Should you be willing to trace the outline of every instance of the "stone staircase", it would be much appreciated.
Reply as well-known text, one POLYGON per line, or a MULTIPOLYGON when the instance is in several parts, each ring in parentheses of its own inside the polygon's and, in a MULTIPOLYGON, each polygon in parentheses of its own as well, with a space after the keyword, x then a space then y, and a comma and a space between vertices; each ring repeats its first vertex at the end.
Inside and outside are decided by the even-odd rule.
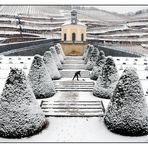
MULTIPOLYGON (((77 69, 70 69, 72 70, 67 69, 65 70, 63 70, 59 73, 61 73, 62 78, 71 78, 72 79, 76 71, 80 70, 80 69, 75 70, 77 69)), ((89 78, 90 76, 90 74, 88 70, 81 70, 81 74, 81 78, 89 78)))
POLYGON ((84 62, 81 57, 66 57, 63 66, 63 70, 60 71, 63 78, 59 80, 55 80, 54 83, 55 87, 59 94, 58 100, 53 98, 52 98, 48 100, 43 100, 40 105, 46 117, 100 117, 104 116, 105 111, 104 107, 103 102, 92 97, 90 92, 92 92, 94 86, 94 82, 89 80, 88 82, 85 78, 89 78, 89 71, 85 70, 85 66, 84 62), (81 71, 81 77, 79 81, 75 80, 71 81, 74 75, 74 73, 79 70, 81 71), (80 97, 75 94, 79 94, 80 93, 85 93, 86 97, 87 98, 80 97), (66 96, 61 96, 62 93, 66 94, 66 96), (76 95, 78 97, 74 98, 76 97, 72 97, 76 95), (88 97, 87 95, 88 92, 88 97))
POLYGON ((47 101, 43 100, 41 103, 41 107, 46 117, 103 117, 104 115, 105 110, 103 105, 102 101, 49 101, 51 100, 47 101))
POLYGON ((71 56, 67 56, 65 59, 63 66, 63 69, 64 70, 60 71, 63 79, 64 78, 71 78, 71 80, 63 81, 54 81, 55 87, 57 91, 92 91, 94 84, 94 82, 87 82, 83 79, 85 78, 89 78, 89 72, 90 71, 86 70, 85 69, 86 64, 85 66, 83 59, 82 61, 82 57, 76 56, 75 57, 71 56), (81 76, 80 81, 74 80, 73 82, 72 79, 76 71, 80 71, 79 70, 81 71, 81 76))
POLYGON ((62 69, 61 73, 62 78, 70 78, 72 79, 76 71, 80 70, 81 72, 81 78, 89 78, 90 76, 89 77, 90 72, 87 70, 85 70, 86 64, 85 66, 83 59, 82 61, 82 57, 76 56, 66 56, 65 61, 64 59, 63 70, 62 69))
POLYGON ((63 69, 81 69, 79 70, 85 69, 86 65, 82 64, 63 64, 63 69))
POLYGON ((57 91, 92 91, 92 90, 94 86, 94 82, 90 82, 80 81, 54 81, 55 87, 57 91))

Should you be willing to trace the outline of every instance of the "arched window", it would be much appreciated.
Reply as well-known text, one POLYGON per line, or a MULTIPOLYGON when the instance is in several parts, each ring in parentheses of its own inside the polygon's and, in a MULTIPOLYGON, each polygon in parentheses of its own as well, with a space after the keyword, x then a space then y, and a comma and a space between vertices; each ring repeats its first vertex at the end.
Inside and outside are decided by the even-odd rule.
POLYGON ((84 34, 82 32, 81 37, 81 41, 84 41, 84 34))
POLYGON ((67 35, 66 37, 66 33, 64 33, 64 41, 66 41, 67 35))
POLYGON ((76 40, 76 33, 72 33, 72 38, 73 44, 76 40))

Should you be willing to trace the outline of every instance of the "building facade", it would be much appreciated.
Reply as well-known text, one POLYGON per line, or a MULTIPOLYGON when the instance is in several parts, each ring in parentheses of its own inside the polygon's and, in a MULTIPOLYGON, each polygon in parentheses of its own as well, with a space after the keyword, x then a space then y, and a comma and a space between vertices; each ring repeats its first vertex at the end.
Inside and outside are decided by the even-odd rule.
POLYGON ((87 26, 82 23, 78 21, 77 17, 77 13, 74 9, 71 13, 71 21, 65 22, 66 23, 62 25, 61 30, 61 44, 64 50, 65 55, 83 55, 85 47, 86 47, 86 32, 87 26))

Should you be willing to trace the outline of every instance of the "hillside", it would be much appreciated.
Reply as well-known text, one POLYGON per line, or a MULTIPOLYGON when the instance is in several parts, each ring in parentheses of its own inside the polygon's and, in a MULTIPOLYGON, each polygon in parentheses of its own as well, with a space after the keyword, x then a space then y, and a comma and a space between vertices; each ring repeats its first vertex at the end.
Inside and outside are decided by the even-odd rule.
POLYGON ((105 11, 92 6, 91 7, 87 6, 52 6, 48 5, 42 6, 24 6, 20 5, 14 6, 4 5, 0 7, 0 43, 16 42, 27 41, 27 36, 31 40, 39 39, 44 38, 49 38, 60 39, 61 34, 61 25, 66 21, 70 19, 70 13, 72 9, 76 9, 78 13, 78 19, 87 26, 87 40, 96 40, 105 46, 111 46, 115 48, 120 48, 124 49, 125 48, 129 50, 137 50, 138 52, 142 52, 147 53, 147 49, 143 47, 147 47, 148 41, 148 18, 147 11, 131 15, 123 15, 112 12, 105 11), (134 45, 134 49, 133 48, 134 45))

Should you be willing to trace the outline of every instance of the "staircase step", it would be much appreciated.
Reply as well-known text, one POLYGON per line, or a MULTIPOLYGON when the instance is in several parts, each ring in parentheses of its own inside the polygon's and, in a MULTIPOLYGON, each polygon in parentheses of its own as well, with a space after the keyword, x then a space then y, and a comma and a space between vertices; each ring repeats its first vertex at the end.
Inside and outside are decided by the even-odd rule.
POLYGON ((85 69, 86 67, 86 65, 82 64, 63 64, 63 69, 85 69))
POLYGON ((84 61, 82 60, 66 60, 65 59, 64 64, 84 64, 84 61))
POLYGON ((93 88, 91 89, 85 88, 87 89, 76 89, 70 88, 72 89, 68 88, 64 89, 65 88, 56 88, 57 91, 77 91, 88 92, 92 92, 93 88))
POLYGON ((73 91, 71 90, 76 91, 92 91, 94 86, 94 82, 90 82, 80 81, 54 81, 54 84, 57 91, 73 91))
MULTIPOLYGON (((64 78, 73 78, 74 75, 76 71, 62 70, 61 72, 61 76, 64 78)), ((81 71, 81 78, 89 78, 90 76, 89 75, 89 71, 87 70, 83 71, 81 71)))
POLYGON ((43 100, 40 105, 46 117, 52 117, 50 116, 57 117, 103 117, 105 112, 103 103, 101 102, 103 101, 48 101, 50 100, 46 101, 43 100))
POLYGON ((65 60, 82 60, 82 56, 67 56, 66 55, 65 60))
POLYGON ((94 82, 90 81, 91 82, 85 81, 71 81, 73 80, 69 81, 61 81, 57 80, 59 81, 56 80, 54 81, 53 82, 58 85, 60 84, 64 84, 69 85, 67 84, 78 85, 94 85, 94 82))

